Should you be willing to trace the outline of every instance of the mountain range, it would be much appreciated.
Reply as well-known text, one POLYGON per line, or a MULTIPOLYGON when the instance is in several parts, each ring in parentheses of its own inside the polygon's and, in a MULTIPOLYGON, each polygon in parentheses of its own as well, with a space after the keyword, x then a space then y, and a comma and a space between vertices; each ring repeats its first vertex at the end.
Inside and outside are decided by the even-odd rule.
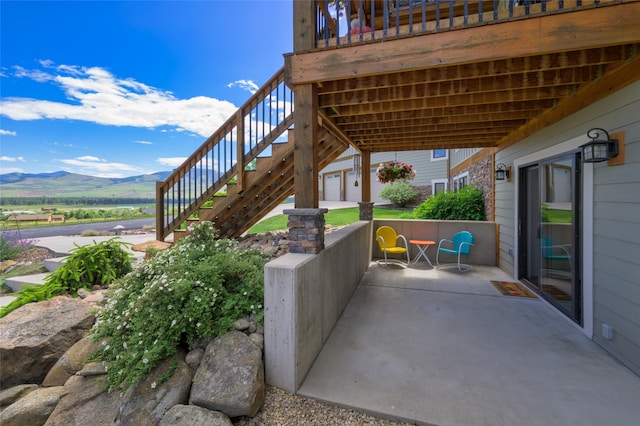
POLYGON ((164 180, 170 175, 170 171, 157 172, 153 174, 132 176, 123 178, 105 178, 72 173, 61 171, 56 172, 34 174, 26 173, 10 173, 0 175, 0 198, 7 197, 40 197, 44 196, 59 197, 105 197, 128 198, 155 198, 155 189, 156 181, 164 180))

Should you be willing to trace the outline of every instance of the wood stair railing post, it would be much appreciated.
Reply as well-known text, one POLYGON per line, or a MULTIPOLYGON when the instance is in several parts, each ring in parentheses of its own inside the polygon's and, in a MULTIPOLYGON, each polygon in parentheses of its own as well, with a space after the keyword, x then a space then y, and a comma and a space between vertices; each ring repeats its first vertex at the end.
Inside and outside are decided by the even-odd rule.
POLYGON ((237 143, 237 158, 236 162, 237 166, 237 178, 238 192, 240 193, 244 191, 245 185, 245 157, 244 153, 245 135, 244 115, 243 108, 240 108, 236 113, 235 117, 236 121, 237 143))

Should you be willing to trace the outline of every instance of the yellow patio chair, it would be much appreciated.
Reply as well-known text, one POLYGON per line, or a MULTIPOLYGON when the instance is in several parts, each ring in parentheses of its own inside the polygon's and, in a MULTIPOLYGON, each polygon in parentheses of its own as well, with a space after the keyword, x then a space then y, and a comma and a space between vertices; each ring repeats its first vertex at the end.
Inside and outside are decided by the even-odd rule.
MULTIPOLYGON (((380 226, 376 232, 376 240, 380 249, 384 254, 384 266, 386 267, 389 260, 387 254, 401 254, 405 253, 407 257, 407 265, 409 265, 410 260, 407 240, 403 235, 397 234, 393 228, 389 226, 380 226), (404 243, 404 247, 398 245, 398 240, 404 243)), ((403 264, 400 260, 399 263, 403 264)))

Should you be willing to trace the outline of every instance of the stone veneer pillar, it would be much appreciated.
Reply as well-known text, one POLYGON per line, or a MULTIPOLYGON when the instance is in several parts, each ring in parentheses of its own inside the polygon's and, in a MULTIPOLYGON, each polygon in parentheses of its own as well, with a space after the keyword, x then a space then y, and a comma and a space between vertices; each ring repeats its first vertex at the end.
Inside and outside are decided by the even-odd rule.
POLYGON ((374 202, 358 202, 359 208, 359 220, 363 220, 370 221, 373 219, 373 208, 374 202))
POLYGON ((324 238, 325 224, 324 215, 329 210, 325 208, 310 209, 299 208, 285 210, 282 212, 288 216, 288 225, 289 232, 288 237, 289 253, 317 254, 324 249, 324 238))

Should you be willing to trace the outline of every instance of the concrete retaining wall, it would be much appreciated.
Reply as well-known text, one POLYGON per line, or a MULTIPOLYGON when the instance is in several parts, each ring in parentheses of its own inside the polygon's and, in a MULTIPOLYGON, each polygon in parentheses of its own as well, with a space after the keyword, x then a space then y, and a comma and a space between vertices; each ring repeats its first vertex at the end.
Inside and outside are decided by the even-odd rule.
POLYGON ((269 262, 265 267, 265 371, 267 383, 293 393, 299 388, 369 265, 371 248, 371 223, 362 221, 331 233, 325 238, 325 249, 316 255, 291 253, 269 262))
MULTIPOLYGON (((385 258, 375 241, 375 230, 381 226, 387 225, 393 227, 397 233, 405 236, 408 241, 412 239, 431 240, 435 242, 436 246, 431 247, 426 251, 435 266, 437 244, 442 238, 451 239, 456 232, 464 230, 471 232, 474 236, 474 244, 468 257, 464 262, 473 265, 486 265, 493 266, 497 265, 497 231, 495 222, 477 221, 450 221, 422 220, 374 219, 372 235, 372 259, 385 258)), ((440 255, 440 262, 449 263, 456 262, 455 256, 447 255, 440 255)), ((411 260, 418 253, 416 246, 410 245, 411 260)), ((393 258, 401 259, 397 255, 393 258)), ((406 261, 406 257, 402 258, 406 261)))

